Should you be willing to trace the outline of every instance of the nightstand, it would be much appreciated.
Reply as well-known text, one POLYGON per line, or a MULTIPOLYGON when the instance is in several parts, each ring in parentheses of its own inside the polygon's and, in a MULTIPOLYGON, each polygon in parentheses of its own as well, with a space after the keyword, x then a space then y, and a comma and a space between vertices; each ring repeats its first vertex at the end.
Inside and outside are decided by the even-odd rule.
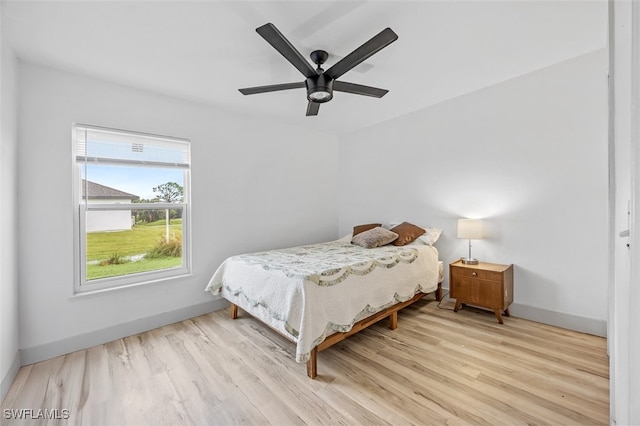
POLYGON ((509 316, 509 306, 513 301, 513 265, 505 265, 480 262, 475 265, 464 265, 461 259, 450 264, 450 296, 456 299, 455 312, 459 310, 463 303, 493 310, 500 324, 503 324, 501 312, 509 316))

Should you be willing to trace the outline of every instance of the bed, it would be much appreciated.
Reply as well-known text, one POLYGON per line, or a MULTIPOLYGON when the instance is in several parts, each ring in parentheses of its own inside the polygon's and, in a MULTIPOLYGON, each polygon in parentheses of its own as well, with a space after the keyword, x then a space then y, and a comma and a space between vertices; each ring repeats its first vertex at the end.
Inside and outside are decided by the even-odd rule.
POLYGON ((237 318, 239 307, 277 331, 296 344, 295 361, 307 364, 307 375, 313 379, 317 374, 317 353, 370 325, 389 316, 391 329, 397 328, 397 311, 419 300, 428 293, 436 292, 436 300, 440 299, 442 276, 442 263, 438 259, 438 250, 429 244, 416 244, 401 246, 388 245, 374 248, 364 248, 351 243, 351 235, 336 241, 234 256, 226 259, 213 275, 206 288, 211 294, 224 296, 231 304, 231 318, 237 318))

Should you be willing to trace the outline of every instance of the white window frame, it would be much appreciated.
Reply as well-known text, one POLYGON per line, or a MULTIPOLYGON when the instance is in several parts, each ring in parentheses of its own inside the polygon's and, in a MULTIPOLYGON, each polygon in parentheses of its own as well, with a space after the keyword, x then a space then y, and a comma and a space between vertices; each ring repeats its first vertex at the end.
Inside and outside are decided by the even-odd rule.
MULTIPOLYGON (((79 128, 110 132, 125 136, 160 139, 189 144, 189 140, 185 139, 117 129, 74 123, 72 127, 72 150, 74 174, 73 184, 74 220, 74 294, 92 293, 152 283, 169 279, 186 276, 191 273, 190 182, 190 158, 188 158, 188 167, 182 167, 184 172, 183 203, 147 203, 113 204, 83 203, 81 187, 82 183, 81 164, 78 160, 76 133, 79 128), (86 211, 151 210, 166 210, 169 209, 182 209, 182 265, 177 267, 90 280, 86 280, 86 211)), ((126 165, 125 161, 105 161, 97 159, 91 159, 87 161, 98 164, 126 165)), ((147 162, 138 164, 142 167, 168 166, 166 164, 156 164, 147 162)))

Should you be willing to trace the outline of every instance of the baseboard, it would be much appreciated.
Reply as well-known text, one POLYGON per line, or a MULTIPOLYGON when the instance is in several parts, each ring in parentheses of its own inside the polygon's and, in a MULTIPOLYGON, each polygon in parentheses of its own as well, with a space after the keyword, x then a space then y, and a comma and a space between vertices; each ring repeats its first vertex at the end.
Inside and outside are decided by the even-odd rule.
MULTIPOLYGON (((25 348, 17 352, 11 367, 3 379, 0 388, 0 400, 4 398, 17 374, 21 365, 26 365, 42 361, 126 337, 222 309, 228 307, 228 302, 221 298, 215 300, 116 325, 100 330, 29 348, 25 348)), ((599 336, 606 337, 607 329, 606 321, 572 315, 515 303, 510 306, 510 312, 513 316, 542 323, 599 336)), ((448 292, 447 288, 442 291, 448 292)))
POLYGON ((16 350, 16 353, 9 369, 6 374, 2 379, 0 383, 0 402, 4 401, 4 400, 20 369, 21 365, 21 352, 16 350))
POLYGON ((229 302, 220 298, 215 300, 155 315, 116 325, 96 331, 29 348, 22 349, 20 358, 22 365, 26 365, 38 362, 119 339, 202 315, 227 307, 229 302))
MULTIPOLYGON (((584 317, 558 312, 521 304, 514 303, 509 306, 510 314, 513 316, 541 323, 559 327, 602 337, 607 337, 607 322, 604 320, 600 320, 584 317)), ((448 297, 450 293, 448 288, 443 288, 443 293, 444 297, 448 297)))
POLYGON ((515 303, 509 306, 510 315, 517 317, 546 324, 568 329, 589 334, 603 337, 607 337, 607 321, 573 315, 515 303))

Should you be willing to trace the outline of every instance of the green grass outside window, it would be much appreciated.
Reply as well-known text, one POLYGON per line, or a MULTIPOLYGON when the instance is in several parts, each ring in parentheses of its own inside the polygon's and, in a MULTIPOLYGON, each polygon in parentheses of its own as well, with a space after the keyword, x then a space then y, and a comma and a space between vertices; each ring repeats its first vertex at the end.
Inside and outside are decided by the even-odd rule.
MULTIPOLYGON (((159 257, 148 259, 142 257, 154 248, 159 241, 164 241, 166 234, 165 220, 161 220, 147 224, 136 225, 130 230, 123 231, 87 233, 87 242, 86 259, 87 263, 86 274, 87 280, 126 275, 136 273, 178 267, 182 265, 182 256, 174 257, 159 257), (118 264, 104 264, 114 257, 120 258, 126 262, 118 264), (132 257, 139 260, 131 261, 132 257)), ((182 238, 182 219, 171 219, 169 229, 170 239, 182 238)))

